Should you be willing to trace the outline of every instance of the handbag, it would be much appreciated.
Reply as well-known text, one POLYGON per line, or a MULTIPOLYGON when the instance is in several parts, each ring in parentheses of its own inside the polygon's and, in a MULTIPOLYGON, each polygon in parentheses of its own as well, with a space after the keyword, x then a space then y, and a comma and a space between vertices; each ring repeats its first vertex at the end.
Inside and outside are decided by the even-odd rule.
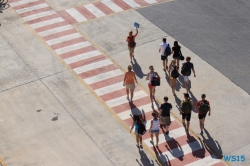
POLYGON ((154 74, 151 80, 151 85, 154 86, 160 86, 160 80, 157 76, 156 78, 155 71, 154 74))
POLYGON ((181 49, 180 52, 180 60, 183 61, 185 59, 183 55, 182 54, 181 49))

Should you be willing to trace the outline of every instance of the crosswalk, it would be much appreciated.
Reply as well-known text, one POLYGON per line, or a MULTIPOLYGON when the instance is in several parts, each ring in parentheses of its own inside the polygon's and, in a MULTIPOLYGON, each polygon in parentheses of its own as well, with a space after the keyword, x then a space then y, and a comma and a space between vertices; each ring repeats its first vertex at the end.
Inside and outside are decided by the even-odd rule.
MULTIPOLYGON (((64 61, 86 83, 90 86, 93 90, 117 115, 130 128, 133 121, 130 115, 139 114, 146 122, 146 128, 149 129, 149 125, 152 118, 151 114, 153 110, 148 94, 138 86, 136 86, 133 103, 128 102, 123 85, 124 72, 119 69, 111 60, 104 55, 85 38, 73 28, 70 21, 67 20, 48 6, 45 1, 37 0, 9 0, 11 6, 22 18, 64 61)), ((168 136, 161 131, 159 137, 159 147, 157 148, 150 143, 150 136, 148 132, 142 137, 144 142, 156 155, 160 160, 168 165, 210 165, 217 166, 224 165, 224 163, 206 150, 204 146, 191 135, 187 135, 183 127, 171 116, 172 123, 170 127, 170 132, 168 136)), ((101 17, 110 12, 119 12, 129 8, 139 7, 143 5, 158 3, 158 0, 147 0, 143 1, 139 0, 111 0, 105 0, 96 2, 64 11, 71 15, 75 20, 80 22, 89 19, 90 16, 84 15, 84 11, 79 10, 82 6, 96 17, 101 17), (108 8, 105 11, 99 7, 104 5, 108 8)))

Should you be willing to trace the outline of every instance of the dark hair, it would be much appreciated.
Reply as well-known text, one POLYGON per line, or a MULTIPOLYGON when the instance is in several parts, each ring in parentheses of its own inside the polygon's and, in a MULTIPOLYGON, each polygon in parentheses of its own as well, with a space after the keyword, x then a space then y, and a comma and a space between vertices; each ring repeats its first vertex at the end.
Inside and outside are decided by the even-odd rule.
POLYGON ((174 47, 179 46, 180 47, 178 43, 178 41, 174 41, 174 47))
POLYGON ((165 44, 166 42, 166 38, 164 38, 162 39, 165 44))
POLYGON ((205 96, 207 95, 203 94, 202 93, 201 98, 205 98, 204 99, 207 97, 205 96))
POLYGON ((157 115, 154 111, 152 114, 153 117, 156 117, 157 115))
POLYGON ((167 101, 168 101, 168 97, 166 96, 164 96, 164 100, 167 101))
POLYGON ((143 123, 142 122, 139 115, 133 115, 133 119, 135 123, 139 124, 143 123))
POLYGON ((186 59, 188 61, 192 60, 191 59, 191 57, 187 56, 186 59))

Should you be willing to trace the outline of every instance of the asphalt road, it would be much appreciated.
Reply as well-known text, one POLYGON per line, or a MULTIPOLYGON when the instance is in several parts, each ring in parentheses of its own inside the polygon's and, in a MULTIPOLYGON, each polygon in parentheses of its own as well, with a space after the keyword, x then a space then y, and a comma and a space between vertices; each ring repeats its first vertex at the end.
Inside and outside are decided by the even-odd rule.
MULTIPOLYGON (((249 84, 250 76, 249 63, 250 65, 250 49, 249 45, 250 37, 250 16, 250 1, 246 0, 175 0, 175 1, 145 8, 138 9, 137 11, 164 31, 173 37, 203 59, 244 90, 250 95, 250 88, 249 84)), ((197 68, 197 75, 199 72, 197 68)))

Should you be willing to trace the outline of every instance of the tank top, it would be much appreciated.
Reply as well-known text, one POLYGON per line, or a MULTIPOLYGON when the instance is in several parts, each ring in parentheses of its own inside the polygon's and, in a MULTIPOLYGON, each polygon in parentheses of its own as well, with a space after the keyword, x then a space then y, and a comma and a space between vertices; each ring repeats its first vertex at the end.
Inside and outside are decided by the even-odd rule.
POLYGON ((153 123, 151 131, 152 130, 159 130, 159 119, 155 120, 153 120, 153 123))
POLYGON ((149 84, 151 84, 151 79, 155 76, 156 76, 155 72, 151 73, 149 73, 149 84))

